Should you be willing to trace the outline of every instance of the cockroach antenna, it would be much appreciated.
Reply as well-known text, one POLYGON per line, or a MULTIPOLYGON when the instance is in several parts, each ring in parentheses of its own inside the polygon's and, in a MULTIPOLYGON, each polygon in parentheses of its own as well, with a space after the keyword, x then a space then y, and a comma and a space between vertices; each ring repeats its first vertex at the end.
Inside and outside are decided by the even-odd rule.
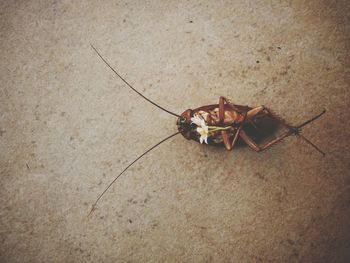
POLYGON ((172 115, 177 117, 181 117, 181 116, 166 109, 157 104, 146 97, 141 93, 138 91, 129 83, 110 65, 102 56, 95 47, 91 44, 90 44, 93 49, 106 65, 122 80, 126 85, 143 98, 160 109, 172 115))
POLYGON ((88 215, 88 218, 91 214, 95 209, 97 204, 102 197, 108 190, 117 180, 117 179, 135 163, 144 156, 158 146, 169 139, 180 133, 182 131, 179 131, 167 137, 156 144, 143 153, 127 166, 121 173, 116 176, 113 180, 99 196, 93 205, 88 215))
POLYGON ((127 171, 131 166, 148 153, 167 140, 180 133, 187 139, 211 145, 223 146, 229 151, 233 150, 239 141, 243 142, 253 150, 257 152, 264 151, 279 142, 292 135, 296 135, 314 148, 324 156, 326 154, 309 140, 301 134, 301 128, 317 119, 326 112, 324 111, 301 124, 297 126, 290 125, 284 120, 274 113, 268 108, 264 106, 259 106, 253 107, 235 104, 224 96, 220 96, 218 104, 205 105, 194 109, 187 109, 179 115, 164 108, 153 102, 138 91, 121 76, 102 56, 92 44, 92 48, 102 60, 126 85, 140 96, 160 109, 178 118, 176 124, 179 131, 167 137, 146 151, 138 157, 132 162, 119 174, 112 181, 98 197, 93 205, 88 217, 94 210, 98 202, 123 173, 127 171), (267 127, 269 123, 268 119, 272 120, 286 128, 286 131, 271 139, 261 145, 252 132, 256 133, 262 138, 267 135, 258 127, 260 123, 267 127))

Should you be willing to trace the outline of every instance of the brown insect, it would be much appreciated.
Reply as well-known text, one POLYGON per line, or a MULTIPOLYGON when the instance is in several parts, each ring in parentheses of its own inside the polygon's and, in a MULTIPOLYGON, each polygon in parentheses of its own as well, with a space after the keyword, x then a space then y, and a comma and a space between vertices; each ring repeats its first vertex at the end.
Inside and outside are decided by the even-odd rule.
POLYGON ((326 112, 324 110, 319 114, 299 125, 295 126, 289 124, 270 110, 263 106, 253 107, 238 105, 234 104, 224 97, 220 97, 218 104, 207 105, 194 109, 189 109, 179 115, 168 110, 151 101, 138 91, 121 76, 116 71, 102 56, 93 45, 90 45, 107 66, 130 88, 146 100, 162 110, 177 117, 177 123, 178 131, 164 139, 152 147, 142 154, 127 166, 107 187, 99 196, 93 205, 89 215, 93 212, 98 202, 101 198, 114 183, 127 169, 153 149, 167 140, 180 133, 187 139, 210 145, 224 146, 229 151, 233 149, 239 143, 244 143, 257 152, 265 150, 278 142, 291 135, 296 135, 313 147, 324 156, 326 154, 300 133, 302 127, 317 119, 326 112), (261 145, 257 143, 276 130, 280 125, 285 131, 276 137, 269 140, 261 145))
POLYGON ((239 139, 245 143, 251 148, 257 152, 259 152, 268 148, 290 135, 298 135, 322 154, 326 154, 302 135, 300 133, 301 128, 307 124, 315 120, 325 113, 325 110, 314 117, 297 126, 290 125, 281 118, 277 116, 264 106, 252 107, 233 104, 227 99, 221 96, 218 104, 209 105, 200 107, 193 110, 189 109, 182 113, 177 122, 179 132, 187 139, 202 142, 205 140, 207 144, 222 145, 228 150, 232 150, 239 139), (268 130, 273 131, 276 124, 284 127, 286 131, 271 140, 260 146, 251 136, 259 139, 266 135, 266 128, 259 127, 264 120, 275 123, 268 130), (261 132, 260 137, 258 132, 261 132))

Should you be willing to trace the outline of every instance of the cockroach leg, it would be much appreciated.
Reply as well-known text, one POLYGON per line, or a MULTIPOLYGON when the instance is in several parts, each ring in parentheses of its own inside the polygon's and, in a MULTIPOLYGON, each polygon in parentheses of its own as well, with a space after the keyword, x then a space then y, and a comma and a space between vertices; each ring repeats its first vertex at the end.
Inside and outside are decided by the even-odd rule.
POLYGON ((237 130, 232 141, 231 146, 231 150, 233 149, 237 141, 242 128, 242 126, 240 126, 237 130))
POLYGON ((239 135, 244 142, 251 148, 257 152, 263 151, 276 143, 287 137, 291 135, 290 131, 288 131, 280 135, 271 141, 262 146, 257 145, 244 131, 240 131, 239 135))
MULTIPOLYGON (((225 98, 222 96, 220 96, 219 101, 219 118, 220 124, 222 124, 224 120, 225 110, 224 111, 225 98)), ((227 134, 226 135, 227 137, 227 134)))
POLYGON ((251 120, 260 113, 263 112, 267 115, 269 116, 285 127, 289 130, 293 129, 291 128, 293 127, 288 124, 281 118, 277 116, 270 110, 267 107, 263 106, 259 106, 257 107, 252 109, 248 111, 247 116, 248 120, 251 120))
POLYGON ((242 127, 241 125, 237 130, 237 131, 232 141, 231 148, 233 149, 234 146, 238 139, 240 131, 241 131, 242 127))
POLYGON ((326 109, 322 109, 324 110, 319 114, 308 120, 301 124, 296 127, 299 129, 303 128, 302 127, 315 120, 322 116, 326 111, 326 109))
POLYGON ((267 108, 264 106, 259 106, 252 109, 247 112, 247 119, 253 121, 256 116, 260 113, 263 112, 267 115, 269 116, 288 129, 289 130, 285 132, 275 138, 269 142, 262 146, 257 145, 244 131, 241 131, 239 135, 241 138, 249 147, 258 152, 262 151, 266 149, 285 138, 293 134, 297 134, 299 131, 299 129, 288 124, 282 119, 274 114, 267 108))
POLYGON ((264 111, 265 107, 263 106, 258 106, 260 107, 256 107, 248 111, 247 115, 248 119, 250 119, 254 117, 261 112, 264 111))
MULTIPOLYGON (((223 124, 225 116, 225 106, 226 98, 222 96, 220 96, 219 101, 219 120, 220 124, 223 124)), ((227 150, 231 150, 232 149, 231 145, 229 141, 229 137, 227 131, 221 131, 221 135, 223 140, 224 145, 227 150)))
POLYGON ((234 147, 237 141, 239 134, 241 130, 242 126, 241 126, 235 130, 234 138, 233 138, 232 142, 229 141, 229 137, 227 133, 227 131, 221 131, 221 135, 226 149, 229 151, 231 151, 234 147))
POLYGON ((261 151, 260 150, 260 148, 244 131, 240 131, 239 136, 248 146, 257 152, 261 151))
POLYGON ((220 95, 219 102, 219 117, 220 123, 221 125, 224 121, 225 115, 225 101, 227 104, 227 101, 225 97, 221 96, 220 95))
MULTIPOLYGON (((238 107, 238 106, 234 104, 225 97, 224 96, 220 96, 219 101, 219 117, 221 121, 221 118, 223 122, 225 114, 224 111, 225 107, 225 103, 232 109, 239 113, 242 113, 242 109, 238 107), (221 111, 221 115, 220 113, 221 111)), ((243 107, 245 108, 244 105, 243 107)))
POLYGON ((256 151, 259 152, 266 149, 285 138, 291 135, 296 135, 303 140, 313 147, 325 157, 325 153, 321 150, 314 144, 312 142, 302 135, 300 133, 301 128, 306 125, 317 119, 327 111, 324 110, 319 114, 312 118, 297 126, 291 126, 286 123, 281 119, 275 116, 267 109, 262 106, 259 107, 255 108, 254 107, 254 111, 250 113, 256 113, 251 115, 251 117, 253 117, 257 114, 263 110, 272 117, 278 121, 283 125, 288 128, 288 130, 269 142, 262 146, 257 145, 244 131, 240 131, 239 135, 244 142, 251 148, 256 151))
MULTIPOLYGON (((219 102, 219 120, 220 124, 223 124, 225 116, 225 102, 227 105, 227 100, 225 97, 221 96, 220 95, 219 102)), ((232 151, 232 146, 229 140, 229 136, 227 132, 228 131, 221 131, 221 134, 225 148, 230 151, 231 149, 232 151)), ((237 135, 237 130, 236 133, 237 135)))
POLYGON ((313 147, 324 156, 327 155, 313 143, 301 134, 297 134, 299 138, 303 139, 304 141, 313 147))
MULTIPOLYGON (((221 135, 226 149, 230 151, 234 148, 235 143, 237 142, 238 136, 245 121, 247 117, 247 113, 248 111, 247 109, 244 113, 244 116, 242 121, 240 125, 235 131, 234 137, 233 138, 231 143, 227 131, 221 131, 221 135)), ((230 104, 231 107, 235 107, 234 106, 233 104, 228 102, 228 101, 225 97, 221 96, 219 99, 219 117, 220 123, 223 123, 224 122, 225 112, 225 101, 226 103, 226 104, 230 104)))
POLYGON ((231 145, 229 141, 229 137, 227 133, 227 131, 221 131, 221 134, 225 148, 230 151, 232 149, 231 145))

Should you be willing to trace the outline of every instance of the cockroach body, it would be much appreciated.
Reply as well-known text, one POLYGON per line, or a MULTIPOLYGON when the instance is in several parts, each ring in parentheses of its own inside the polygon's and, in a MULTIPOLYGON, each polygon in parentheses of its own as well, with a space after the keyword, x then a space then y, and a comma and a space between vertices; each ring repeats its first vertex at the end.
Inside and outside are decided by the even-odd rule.
POLYGON ((167 137, 152 147, 142 154, 127 166, 121 173, 117 175, 99 196, 93 205, 89 215, 92 213, 100 199, 121 175, 136 162, 159 145, 176 135, 180 133, 187 139, 211 145, 223 146, 228 150, 232 150, 238 142, 242 142, 246 144, 255 151, 259 152, 268 148, 285 138, 291 135, 296 135, 312 146, 323 155, 326 154, 301 134, 300 131, 302 127, 315 120, 325 113, 325 110, 314 117, 297 126, 290 125, 270 110, 263 106, 253 107, 238 105, 234 104, 224 97, 220 97, 218 104, 207 105, 194 109, 187 109, 180 115, 172 112, 160 106, 149 99, 139 92, 120 75, 102 56, 93 45, 90 45, 107 66, 131 89, 146 100, 162 110, 178 118, 176 123, 179 131, 167 137), (260 146, 257 141, 266 135, 266 131, 273 131, 276 124, 283 127, 286 131, 260 146), (273 128, 266 129, 266 123, 270 122, 274 122, 273 128))
MULTIPOLYGON (((232 150, 239 139, 249 146, 249 147, 258 152, 264 150, 288 136, 292 135, 299 135, 310 144, 312 143, 300 134, 300 129, 307 124, 324 114, 325 110, 310 120, 298 126, 294 126, 290 125, 267 108, 263 106, 253 107, 238 105, 232 103, 224 97, 219 97, 219 104, 214 104, 200 107, 193 110, 189 109, 183 112, 177 121, 178 130, 186 139, 193 140, 203 143, 203 141, 210 145, 222 145, 228 150, 232 150), (268 119, 272 120, 276 123, 286 128, 286 131, 270 141, 260 147, 249 134, 255 128, 255 134, 264 133, 259 127, 260 122, 268 119)), ((324 155, 324 153, 313 144, 312 144, 318 151, 324 155)), ((262 138, 264 134, 260 134, 262 138)))

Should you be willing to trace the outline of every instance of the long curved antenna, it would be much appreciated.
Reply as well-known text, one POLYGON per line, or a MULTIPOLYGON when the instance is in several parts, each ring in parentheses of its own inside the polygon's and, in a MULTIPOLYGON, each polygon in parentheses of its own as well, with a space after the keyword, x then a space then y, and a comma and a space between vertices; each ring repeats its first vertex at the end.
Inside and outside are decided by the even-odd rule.
POLYGON ((136 162, 152 150, 167 140, 180 133, 182 131, 179 131, 167 137, 150 148, 138 157, 132 162, 117 176, 114 179, 107 187, 99 196, 93 205, 92 208, 89 213, 88 216, 93 212, 98 202, 102 197, 108 190, 116 181, 124 172, 136 162))
POLYGON ((130 88, 139 95, 152 104, 164 111, 168 113, 177 117, 181 117, 181 116, 170 111, 166 109, 155 103, 146 97, 138 91, 130 84, 120 75, 117 72, 102 56, 92 44, 90 44, 91 46, 98 55, 102 60, 117 76, 130 88))

